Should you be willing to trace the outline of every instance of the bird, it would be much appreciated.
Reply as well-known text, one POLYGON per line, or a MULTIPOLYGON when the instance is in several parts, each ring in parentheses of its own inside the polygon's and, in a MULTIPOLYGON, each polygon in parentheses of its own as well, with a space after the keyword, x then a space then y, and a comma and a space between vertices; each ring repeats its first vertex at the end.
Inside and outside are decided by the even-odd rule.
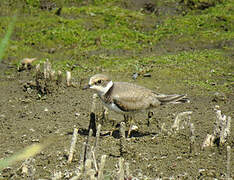
POLYGON ((130 119, 128 133, 128 137, 130 137, 131 131, 134 121, 135 117, 134 117, 136 113, 144 111, 148 111, 163 105, 170 104, 174 104, 185 103, 190 102, 186 95, 172 94, 170 95, 158 93, 152 90, 142 86, 133 83, 125 82, 113 82, 109 76, 102 74, 96 74, 89 78, 89 83, 85 86, 84 86, 83 90, 89 89, 93 89, 98 95, 102 102, 108 109, 120 114, 124 115, 124 119, 130 119))

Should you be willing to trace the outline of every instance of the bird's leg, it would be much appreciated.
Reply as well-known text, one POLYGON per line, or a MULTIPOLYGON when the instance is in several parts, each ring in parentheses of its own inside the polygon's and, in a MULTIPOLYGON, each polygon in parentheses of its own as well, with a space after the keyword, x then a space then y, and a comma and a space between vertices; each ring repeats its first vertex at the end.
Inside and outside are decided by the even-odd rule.
POLYGON ((133 115, 129 115, 129 119, 128 117, 129 121, 129 128, 127 138, 130 138, 132 128, 133 128, 135 116, 133 115))
POLYGON ((109 114, 108 109, 104 106, 102 107, 101 118, 102 122, 101 122, 103 126, 104 123, 109 121, 110 119, 109 118, 109 114))
POLYGON ((147 124, 148 128, 150 124, 150 121, 152 118, 154 114, 152 111, 148 111, 147 124))
POLYGON ((122 115, 124 116, 124 121, 127 125, 128 124, 129 116, 126 114, 122 115))

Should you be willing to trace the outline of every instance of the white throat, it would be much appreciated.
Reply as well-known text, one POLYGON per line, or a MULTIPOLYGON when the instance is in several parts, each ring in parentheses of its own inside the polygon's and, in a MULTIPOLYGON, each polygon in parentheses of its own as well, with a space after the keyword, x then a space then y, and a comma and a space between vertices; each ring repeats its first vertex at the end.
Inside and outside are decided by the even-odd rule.
POLYGON ((103 90, 102 95, 105 95, 108 91, 113 85, 113 82, 111 80, 103 90))

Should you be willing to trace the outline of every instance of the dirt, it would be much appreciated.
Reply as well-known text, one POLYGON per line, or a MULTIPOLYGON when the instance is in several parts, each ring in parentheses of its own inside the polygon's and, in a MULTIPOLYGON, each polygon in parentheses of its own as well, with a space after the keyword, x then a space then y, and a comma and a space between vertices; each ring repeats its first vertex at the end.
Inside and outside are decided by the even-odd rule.
MULTIPOLYGON (((124 145, 124 153, 121 153, 120 142, 118 130, 114 131, 113 135, 109 135, 103 132, 112 130, 119 122, 123 121, 123 117, 113 112, 109 113, 109 121, 105 121, 102 125, 100 141, 97 152, 97 160, 100 161, 101 155, 106 154, 107 158, 104 173, 107 179, 115 178, 118 171, 117 165, 120 157, 123 157, 125 161, 129 163, 131 177, 136 177, 140 179, 153 179, 157 177, 165 179, 225 179, 226 175, 226 166, 227 160, 226 145, 231 146, 231 153, 234 154, 234 141, 233 137, 234 127, 234 123, 231 124, 231 135, 227 142, 224 146, 219 146, 209 147, 201 151, 201 146, 207 134, 212 134, 216 116, 214 109, 215 105, 219 105, 224 115, 234 117, 233 107, 234 93, 225 94, 220 98, 216 98, 215 92, 207 92, 185 85, 179 81, 172 83, 166 78, 160 79, 156 71, 151 73, 151 77, 140 77, 136 80, 132 80, 132 71, 125 74, 108 74, 115 80, 133 82, 155 90, 162 93, 186 93, 192 102, 185 104, 162 106, 154 110, 154 115, 149 127, 147 125, 147 117, 146 113, 137 114, 135 125, 138 127, 126 141, 124 145), (195 150, 190 153, 190 139, 189 130, 188 126, 176 133, 169 134, 162 130, 163 122, 166 129, 170 129, 174 121, 177 114, 185 111, 192 111, 191 121, 195 127, 195 150)), ((83 91, 81 88, 84 83, 88 82, 88 78, 96 72, 91 72, 73 78, 78 85, 76 87, 56 86, 50 87, 50 93, 40 98, 36 89, 25 89, 25 83, 35 80, 34 69, 27 71, 17 72, 16 67, 5 64, 0 64, 0 158, 4 158, 9 157, 23 149, 25 147, 34 143, 40 143, 53 138, 53 143, 33 158, 30 163, 35 170, 33 173, 33 179, 51 179, 55 172, 62 172, 62 179, 69 179, 74 176, 76 170, 79 165, 83 144, 86 140, 88 136, 89 119, 92 100, 93 91, 83 91), (71 164, 67 164, 68 154, 72 137, 73 130, 75 127, 79 129, 78 139, 74 158, 71 164), (8 71, 14 72, 9 74, 8 71)), ((215 44, 192 45, 188 43, 178 45, 169 40, 168 42, 142 52, 141 56, 145 56, 150 53, 170 53, 175 51, 208 48, 221 48, 222 43, 228 43, 232 45, 234 41, 222 42, 215 44)), ((144 13, 163 13, 176 14, 179 12, 171 5, 158 7, 153 1, 148 0, 142 1, 138 0, 134 4, 131 0, 122 5, 135 10, 143 9, 144 13)), ((4 169, 0 174, 0 179, 31 179, 20 172, 22 163, 23 162, 19 162, 14 165, 4 169)), ((133 53, 120 50, 115 53, 121 55, 130 55, 133 53)), ((89 55, 97 54, 104 52, 89 52, 89 55)), ((95 137, 91 137, 91 143, 95 141, 95 137)), ((230 174, 234 175, 233 167, 230 174)), ((231 168, 233 165, 233 161, 231 161, 231 168)), ((96 124, 101 123, 100 119, 96 124)))
MULTIPOLYGON (((105 168, 105 174, 110 177, 113 177, 117 171, 116 165, 120 156, 123 156, 125 161, 129 163, 131 176, 141 178, 139 179, 160 177, 165 178, 173 177, 182 179, 186 178, 195 179, 199 179, 216 178, 221 179, 225 177, 226 169, 226 147, 214 147, 201 150, 201 145, 207 134, 212 133, 215 120, 214 106, 219 103, 223 113, 233 117, 233 94, 225 95, 226 98, 213 103, 214 95, 196 95, 196 91, 187 87, 168 85, 165 80, 160 82, 159 86, 160 92, 169 93, 187 93, 192 102, 188 104, 173 105, 163 106, 154 110, 154 117, 149 127, 147 126, 146 113, 137 114, 136 124, 139 130, 134 131, 124 146, 125 153, 120 154, 120 141, 117 130, 112 136, 108 135, 101 136, 99 148, 97 152, 97 159, 100 160, 100 155, 107 154, 107 162, 105 168), (170 129, 177 114, 185 111, 193 111, 191 119, 195 126, 196 142, 196 151, 190 154, 190 139, 188 126, 174 134, 168 134, 162 131, 160 127, 165 123, 165 128, 170 129)), ((61 171, 64 179, 73 175, 78 164, 83 144, 88 136, 87 132, 89 124, 89 117, 92 100, 92 91, 84 91, 79 87, 63 87, 57 88, 51 93, 38 100, 37 90, 25 91, 24 87, 25 83, 34 80, 33 70, 29 71, 16 72, 11 75, 1 75, 0 104, 1 109, 0 116, 0 131, 1 137, 0 142, 1 146, 0 153, 1 158, 10 156, 30 144, 42 142, 50 137, 54 137, 55 141, 48 147, 39 154, 35 156, 32 164, 35 169, 34 178, 45 178, 50 179, 55 171, 61 171), (79 129, 78 142, 74 159, 70 165, 66 163, 74 126, 79 129)), ((22 162, 20 162, 15 165, 4 170, 0 175, 5 179, 23 179, 25 177, 17 171, 22 162)), ((123 116, 110 112, 110 120, 102 125, 102 132, 113 129, 113 122, 116 124, 123 120, 123 116)), ((139 79, 134 82, 146 86, 155 79, 154 75, 150 78, 139 79)), ((112 74, 114 80, 132 81, 130 75, 118 75, 112 74)), ((232 148, 232 154, 234 142, 232 133, 228 143, 232 148)), ((95 137, 92 137, 90 141, 94 141, 95 137)), ((76 79, 79 83, 81 77, 76 79)), ((233 123, 231 129, 233 134, 233 123)), ((88 77, 84 77, 86 82, 88 77)))

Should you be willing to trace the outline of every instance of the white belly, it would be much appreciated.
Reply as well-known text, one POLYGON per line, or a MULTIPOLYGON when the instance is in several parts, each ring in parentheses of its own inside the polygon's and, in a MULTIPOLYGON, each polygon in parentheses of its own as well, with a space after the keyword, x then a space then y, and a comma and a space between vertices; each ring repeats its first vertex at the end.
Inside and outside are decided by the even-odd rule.
POLYGON ((104 105, 109 109, 118 113, 119 113, 123 114, 128 113, 123 111, 119 108, 117 108, 119 107, 114 104, 115 103, 107 104, 103 102, 104 105))

